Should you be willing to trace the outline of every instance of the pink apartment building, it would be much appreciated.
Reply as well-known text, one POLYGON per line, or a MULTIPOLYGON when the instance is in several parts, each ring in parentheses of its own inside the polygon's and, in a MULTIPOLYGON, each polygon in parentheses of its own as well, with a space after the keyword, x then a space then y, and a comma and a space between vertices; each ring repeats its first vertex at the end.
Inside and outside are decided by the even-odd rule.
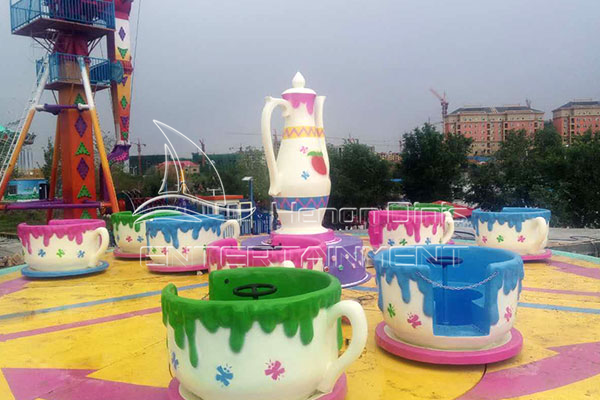
POLYGON ((464 106, 447 115, 444 121, 444 133, 458 133, 473 139, 472 155, 483 155, 492 154, 498 150, 501 143, 504 139, 506 132, 510 130, 525 130, 528 134, 532 134, 537 130, 543 128, 544 122, 544 112, 527 106, 515 105, 497 107, 464 106))
POLYGON ((563 144, 570 144, 576 135, 580 135, 590 129, 594 132, 600 132, 600 101, 586 100, 574 100, 563 105, 553 111, 553 124, 563 139, 563 144))

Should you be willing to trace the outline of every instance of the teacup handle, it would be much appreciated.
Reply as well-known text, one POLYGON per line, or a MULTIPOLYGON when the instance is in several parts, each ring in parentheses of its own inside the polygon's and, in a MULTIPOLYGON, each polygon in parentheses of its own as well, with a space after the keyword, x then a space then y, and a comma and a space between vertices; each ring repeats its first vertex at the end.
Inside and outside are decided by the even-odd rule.
POLYGON ((109 234, 106 228, 102 227, 97 228, 93 231, 100 237, 101 241, 100 247, 90 260, 88 267, 92 268, 97 266, 99 258, 105 253, 108 247, 109 243, 109 234))
POLYGON ((546 221, 543 217, 536 217, 535 220, 538 225, 538 229, 542 234, 540 235, 540 239, 535 244, 535 248, 530 249, 530 251, 543 250, 542 246, 547 237, 549 233, 549 227, 546 221))
POLYGON ((329 327, 337 323, 340 317, 345 316, 348 318, 352 327, 352 336, 350 344, 347 350, 336 360, 331 364, 325 373, 323 378, 317 388, 320 392, 327 393, 331 392, 338 378, 348 366, 360 356, 366 344, 368 332, 368 327, 365 313, 361 305, 357 302, 349 300, 345 300, 337 303, 328 310, 327 321, 329 327))
POLYGON ((222 229, 223 231, 232 225, 233 229, 233 234, 231 237, 236 239, 239 237, 240 233, 240 228, 239 224, 237 220, 228 220, 223 224, 222 229))
POLYGON ((455 227, 453 218, 451 213, 447 211, 444 211, 445 218, 444 233, 441 239, 442 244, 445 244, 449 242, 452 237, 455 230, 455 227))

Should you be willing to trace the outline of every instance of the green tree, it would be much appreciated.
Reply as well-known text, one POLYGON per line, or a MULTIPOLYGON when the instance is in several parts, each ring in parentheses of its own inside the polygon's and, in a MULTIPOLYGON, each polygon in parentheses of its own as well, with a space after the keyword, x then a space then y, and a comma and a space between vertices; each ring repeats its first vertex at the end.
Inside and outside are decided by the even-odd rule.
POLYGON ((505 205, 510 206, 525 206, 533 204, 530 194, 534 184, 536 176, 531 167, 531 160, 530 154, 533 143, 524 130, 508 131, 495 157, 499 165, 502 175, 501 180, 504 185, 505 205))
MULTIPOLYGON (((225 163, 225 164, 217 167, 226 194, 241 194, 249 199, 248 184, 241 179, 248 176, 253 176, 254 200, 261 203, 266 206, 269 200, 268 190, 269 186, 269 182, 268 171, 265 158, 262 149, 257 149, 249 146, 236 154, 236 159, 234 164, 225 163)), ((213 168, 207 163, 205 167, 201 168, 200 173, 193 177, 194 184, 191 189, 194 193, 203 194, 213 194, 207 189, 220 189, 221 187, 218 177, 213 168)))
POLYGON ((556 226, 568 224, 570 219, 567 204, 564 200, 567 193, 565 174, 568 169, 566 157, 567 148, 562 143, 562 138, 551 123, 547 123, 542 130, 537 131, 534 136, 528 159, 528 168, 532 177, 532 186, 530 190, 530 203, 535 206, 552 210, 552 224, 556 226))
POLYGON ((130 174, 128 169, 124 168, 124 163, 118 162, 120 163, 113 163, 110 167, 112 177, 116 192, 129 191, 135 189, 142 190, 143 186, 143 183, 139 176, 130 174))
POLYGON ((357 208, 382 206, 391 199, 392 184, 391 179, 391 168, 389 162, 380 158, 372 149, 365 145, 357 143, 347 143, 340 147, 328 146, 328 153, 330 161, 330 177, 332 185, 329 206, 339 209, 345 207, 357 208))
POLYGON ((505 193, 504 180, 500 170, 499 164, 495 162, 485 163, 485 164, 469 166, 469 190, 465 195, 465 199, 468 203, 475 204, 484 209, 489 210, 500 210, 505 204, 505 193))
POLYGON ((153 197, 158 195, 160 189, 162 184, 163 176, 156 168, 152 168, 143 176, 142 183, 142 187, 141 191, 143 197, 153 197))
POLYGON ((43 165, 37 164, 43 175, 43 177, 49 181, 51 173, 54 147, 54 144, 51 138, 48 138, 46 147, 42 147, 44 164, 43 165))
POLYGON ((399 167, 399 176, 403 180, 402 184, 405 195, 412 201, 429 202, 439 200, 446 200, 450 201, 456 198, 462 197, 463 187, 465 182, 464 177, 467 166, 467 156, 471 146, 472 140, 461 135, 455 134, 444 135, 436 130, 434 126, 430 124, 425 125, 404 136, 404 146, 401 163, 399 167))
POLYGON ((546 124, 542 130, 537 131, 533 137, 529 137, 523 132, 509 132, 493 160, 484 165, 470 167, 469 182, 470 192, 466 195, 466 200, 483 208, 496 210, 506 206, 525 206, 546 208, 552 211, 552 226, 589 227, 600 227, 600 149, 600 138, 589 131, 576 139, 571 146, 563 146, 561 137, 551 124, 546 124))
POLYGON ((569 168, 565 168, 564 185, 564 191, 561 191, 563 205, 569 212, 567 219, 567 225, 578 227, 599 228, 600 224, 600 136, 589 131, 575 140, 573 144, 567 148, 565 164, 569 168))
POLYGON ((253 176, 254 200, 261 203, 266 207, 270 200, 268 192, 269 188, 269 175, 265 157, 262 149, 248 147, 241 153, 234 170, 238 173, 234 176, 235 182, 231 182, 231 187, 236 187, 236 193, 244 193, 248 198, 248 183, 241 180, 245 176, 253 176))

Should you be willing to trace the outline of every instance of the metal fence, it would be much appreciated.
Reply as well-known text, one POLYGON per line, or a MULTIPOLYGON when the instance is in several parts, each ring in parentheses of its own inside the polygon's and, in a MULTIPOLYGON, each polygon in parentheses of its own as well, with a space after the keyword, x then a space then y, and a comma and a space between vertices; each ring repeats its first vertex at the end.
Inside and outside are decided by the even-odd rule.
POLYGON ((115 17, 114 4, 112 1, 94 0, 20 0, 15 2, 11 3, 11 29, 13 33, 20 28, 38 19, 43 18, 55 19, 74 22, 91 25, 104 28, 115 29, 115 17))
MULTIPOLYGON (((248 201, 231 204, 224 206, 219 204, 220 210, 218 213, 222 215, 227 219, 234 219, 238 221, 240 225, 240 234, 242 235, 261 234, 270 233, 271 229, 271 214, 257 210, 251 215, 252 204, 248 201)), ((204 205, 200 207, 193 207, 194 211, 200 212, 203 214, 211 214, 215 212, 215 209, 211 206, 204 205)))
MULTIPOLYGON (((50 84, 58 81, 76 83, 81 83, 81 72, 76 55, 61 53, 52 53, 49 57, 49 65, 50 71, 47 84, 50 84)), ((112 74, 111 65, 108 59, 104 59, 86 56, 84 59, 88 67, 90 82, 93 85, 110 85, 111 75, 112 74)), ((36 61, 36 71, 40 70, 43 64, 43 58, 36 61)))

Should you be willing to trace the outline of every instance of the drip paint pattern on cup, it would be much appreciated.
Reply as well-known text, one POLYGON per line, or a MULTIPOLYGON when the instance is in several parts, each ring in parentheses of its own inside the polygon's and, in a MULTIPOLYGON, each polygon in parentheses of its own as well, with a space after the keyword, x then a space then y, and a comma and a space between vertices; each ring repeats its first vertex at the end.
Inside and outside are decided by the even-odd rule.
POLYGON ((25 261, 32 270, 51 272, 60 272, 82 268, 91 268, 96 266, 100 257, 106 250, 109 240, 108 232, 105 227, 105 222, 101 220, 51 220, 48 225, 30 225, 23 223, 18 225, 17 230, 23 249, 25 261))
POLYGON ((158 218, 170 216, 178 216, 182 214, 176 211, 164 210, 166 211, 155 212, 148 214, 143 214, 135 215, 130 211, 125 211, 111 214, 111 219, 112 227, 117 247, 123 252, 130 254, 139 254, 146 241, 146 221, 158 218))
POLYGON ((225 220, 222 215, 184 215, 186 216, 166 217, 151 220, 146 223, 146 234, 148 247, 148 254, 154 263, 167 267, 179 267, 183 266, 190 267, 207 268, 206 257, 207 248, 212 242, 222 239, 226 236, 237 238, 239 234, 239 223, 235 220, 225 220))
POLYGON ((44 246, 48 247, 50 243, 50 239, 54 236, 60 239, 66 236, 69 241, 74 241, 80 246, 83 242, 83 234, 94 229, 107 226, 103 220, 72 220, 77 222, 71 222, 67 221, 59 222, 61 220, 53 220, 47 225, 29 225, 26 223, 19 224, 17 228, 19 238, 24 248, 26 248, 29 254, 32 254, 31 238, 36 238, 43 237, 43 242, 44 246))
POLYGON ((499 212, 488 212, 480 209, 474 210, 472 214, 473 226, 477 234, 479 234, 479 222, 487 224, 488 231, 492 231, 495 222, 501 225, 508 224, 509 228, 515 228, 517 232, 521 232, 523 228, 523 223, 526 221, 536 217, 543 217, 549 225, 552 211, 544 209, 530 208, 505 207, 499 212))
MULTIPOLYGON (((254 307, 246 302, 212 302, 202 303, 182 301, 178 301, 178 293, 176 288, 172 283, 163 288, 162 297, 163 323, 168 324, 175 330, 175 338, 177 345, 182 349, 186 343, 190 348, 189 361, 195 368, 198 364, 198 354, 193 338, 195 321, 200 321, 209 332, 214 333, 220 328, 225 328, 230 330, 229 344, 232 351, 237 354, 242 350, 246 334, 256 320, 265 333, 270 333, 277 325, 282 324, 287 337, 293 337, 299 334, 302 344, 308 344, 312 341, 314 332, 312 322, 322 308, 329 308, 341 299, 341 285, 337 284, 330 284, 316 295, 303 298, 296 302, 276 302, 272 304, 261 302, 254 307), (221 315, 235 315, 236 319, 225 318, 221 315)), ((338 347, 342 346, 340 333, 338 347)), ((213 294, 209 294, 209 298, 218 297, 213 294)), ((210 274, 209 279, 213 276, 218 274, 210 274)))
POLYGON ((471 219, 476 233, 477 243, 482 246, 502 248, 516 252, 523 255, 541 253, 547 244, 551 214, 550 210, 534 208, 506 207, 499 212, 489 212, 479 209, 473 211, 471 219))
POLYGON ((501 343, 512 327, 524 276, 523 262, 517 254, 504 250, 470 246, 431 245, 408 248, 400 247, 382 250, 375 255, 374 262, 379 293, 378 304, 386 323, 397 338, 405 342, 428 348, 451 349, 477 349, 501 343), (452 259, 452 265, 439 261, 452 259))
POLYGON ((148 221, 146 225, 147 235, 150 238, 155 238, 159 232, 163 234, 166 242, 172 244, 176 249, 180 249, 179 230, 183 233, 190 231, 194 240, 198 240, 201 231, 210 231, 220 237, 222 225, 226 222, 223 216, 219 215, 205 215, 203 216, 185 216, 169 218, 164 218, 160 220, 148 221))
MULTIPOLYGON (((393 211, 380 210, 369 212, 369 226, 368 230, 371 246, 378 247, 383 244, 386 233, 395 232, 400 233, 399 228, 403 226, 407 234, 415 244, 420 244, 422 240, 431 242, 433 236, 438 237, 438 228, 444 234, 438 240, 445 243, 449 240, 454 231, 454 224, 451 216, 449 212, 439 213, 439 212, 415 210, 399 210, 393 211), (424 231, 431 226, 431 236, 423 237, 422 230, 424 231)), ((395 240, 390 238, 386 241, 386 245, 392 246, 397 245, 405 245, 409 243, 406 237, 395 240)))
POLYGON ((341 285, 335 277, 322 272, 303 269, 268 267, 216 271, 209 275, 209 300, 196 300, 179 297, 176 288, 171 284, 164 289, 162 296, 163 321, 167 329, 167 343, 175 376, 181 384, 181 390, 206 400, 278 400, 282 398, 306 399, 318 392, 329 393, 340 375, 363 352, 368 332, 366 318, 360 305, 353 301, 341 301, 341 285), (342 316, 348 317, 352 326, 352 340, 341 358, 338 352, 343 342, 340 320, 342 316))

